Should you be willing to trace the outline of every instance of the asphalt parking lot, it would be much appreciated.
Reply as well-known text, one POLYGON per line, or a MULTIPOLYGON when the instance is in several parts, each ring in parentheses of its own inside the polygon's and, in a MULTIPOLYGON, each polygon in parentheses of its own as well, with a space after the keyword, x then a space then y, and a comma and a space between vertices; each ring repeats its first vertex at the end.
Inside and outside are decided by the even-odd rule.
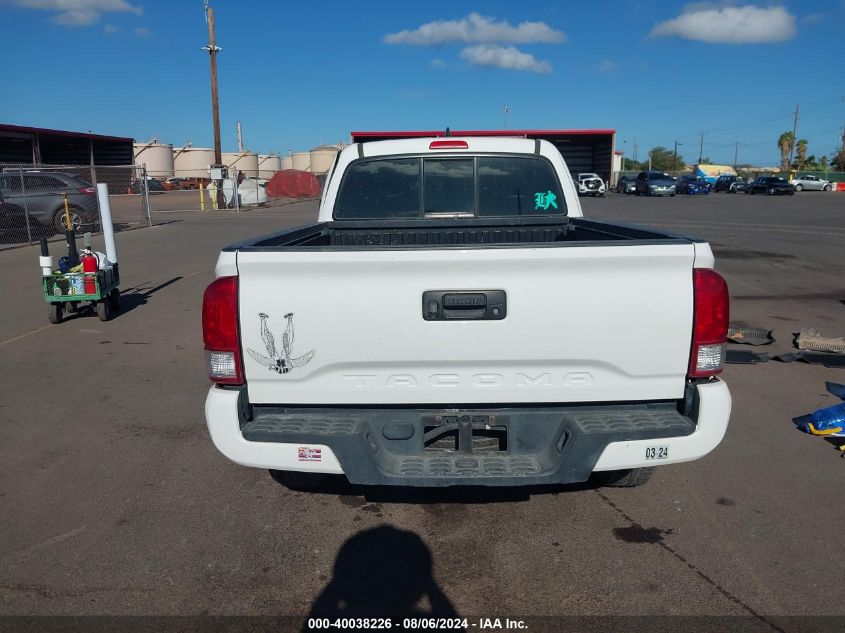
MULTIPOLYGON (((695 463, 661 467, 648 485, 635 489, 556 488, 427 491, 341 488, 318 494, 291 492, 273 481, 266 472, 235 466, 216 452, 205 430, 203 403, 208 384, 204 372, 200 322, 201 292, 212 279, 217 252, 224 244, 315 218, 315 202, 244 213, 172 213, 155 217, 168 223, 118 234, 125 312, 107 324, 85 315, 52 327, 40 291, 37 246, 0 252, 0 372, 0 614, 292 614, 307 615, 321 596, 347 587, 346 601, 369 595, 373 606, 418 600, 423 611, 438 605, 464 616, 633 614, 744 615, 786 630, 777 616, 844 614, 841 541, 845 516, 842 501, 845 461, 829 442, 796 432, 790 418, 834 403, 823 382, 845 382, 845 371, 804 364, 729 365, 724 374, 734 397, 732 421, 725 439, 712 455, 695 463), (395 588, 407 581, 416 588, 409 595, 395 588)), ((788 351, 800 327, 813 326, 830 336, 845 336, 845 194, 802 193, 793 197, 726 195, 653 199, 618 195, 582 201, 588 217, 652 225, 708 238, 732 293, 732 321, 772 329, 777 342, 764 351, 788 351)))

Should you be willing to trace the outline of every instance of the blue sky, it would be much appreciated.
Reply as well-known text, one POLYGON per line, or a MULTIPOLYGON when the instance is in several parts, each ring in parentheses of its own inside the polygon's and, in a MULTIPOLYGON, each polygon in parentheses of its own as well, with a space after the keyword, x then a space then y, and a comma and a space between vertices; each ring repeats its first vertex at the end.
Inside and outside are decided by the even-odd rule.
MULTIPOLYGON (((504 126, 503 106, 510 107, 509 128, 615 128, 619 146, 630 156, 636 139, 640 160, 653 145, 672 146, 676 139, 687 162, 697 160, 699 133, 705 131, 704 154, 716 162, 731 162, 737 140, 740 162, 777 163, 777 134, 791 128, 796 102, 802 104, 797 136, 809 139, 809 154, 831 154, 839 145, 845 118, 845 85, 841 73, 845 0, 686 4, 682 2, 631 0, 612 2, 487 1, 483 2, 300 2, 213 0, 217 19, 221 120, 224 151, 236 149, 235 121, 242 121, 246 146, 259 152, 305 150, 322 143, 347 140, 350 130, 421 129, 498 129, 504 126)), ((0 122, 103 133, 207 147, 212 143, 207 54, 199 50, 207 41, 201 0, 0 0, 1 46, 7 74, 0 106, 0 122)))

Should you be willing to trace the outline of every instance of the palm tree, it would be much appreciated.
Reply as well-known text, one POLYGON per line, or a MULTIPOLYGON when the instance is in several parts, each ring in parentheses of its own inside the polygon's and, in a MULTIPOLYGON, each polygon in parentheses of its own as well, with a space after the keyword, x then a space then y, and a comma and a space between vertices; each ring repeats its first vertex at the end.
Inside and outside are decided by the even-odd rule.
POLYGON ((808 141, 805 139, 801 139, 797 141, 796 149, 797 152, 796 157, 797 169, 798 171, 802 170, 804 165, 807 161, 807 151, 808 141))
POLYGON ((794 140, 794 134, 791 132, 783 132, 778 139, 778 144, 781 155, 781 171, 789 171, 789 156, 793 148, 794 140))

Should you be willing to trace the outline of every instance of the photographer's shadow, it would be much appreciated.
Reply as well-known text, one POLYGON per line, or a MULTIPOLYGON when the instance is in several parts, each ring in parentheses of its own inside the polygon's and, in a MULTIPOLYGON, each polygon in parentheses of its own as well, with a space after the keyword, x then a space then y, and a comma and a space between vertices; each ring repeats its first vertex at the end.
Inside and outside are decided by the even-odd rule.
POLYGON ((432 575, 432 559, 429 549, 416 534, 387 526, 381 526, 358 533, 348 539, 340 549, 334 564, 334 575, 313 604, 308 618, 391 618, 393 628, 402 628, 403 618, 459 618, 455 608, 437 584, 432 575))

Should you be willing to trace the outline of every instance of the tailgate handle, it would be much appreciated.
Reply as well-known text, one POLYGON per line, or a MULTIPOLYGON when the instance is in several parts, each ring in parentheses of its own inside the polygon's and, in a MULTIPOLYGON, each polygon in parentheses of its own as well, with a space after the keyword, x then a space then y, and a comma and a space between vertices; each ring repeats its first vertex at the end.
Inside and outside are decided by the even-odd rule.
POLYGON ((500 320, 506 317, 506 293, 502 290, 486 290, 484 291, 427 291, 423 293, 422 301, 423 319, 430 321, 455 320, 500 320))

